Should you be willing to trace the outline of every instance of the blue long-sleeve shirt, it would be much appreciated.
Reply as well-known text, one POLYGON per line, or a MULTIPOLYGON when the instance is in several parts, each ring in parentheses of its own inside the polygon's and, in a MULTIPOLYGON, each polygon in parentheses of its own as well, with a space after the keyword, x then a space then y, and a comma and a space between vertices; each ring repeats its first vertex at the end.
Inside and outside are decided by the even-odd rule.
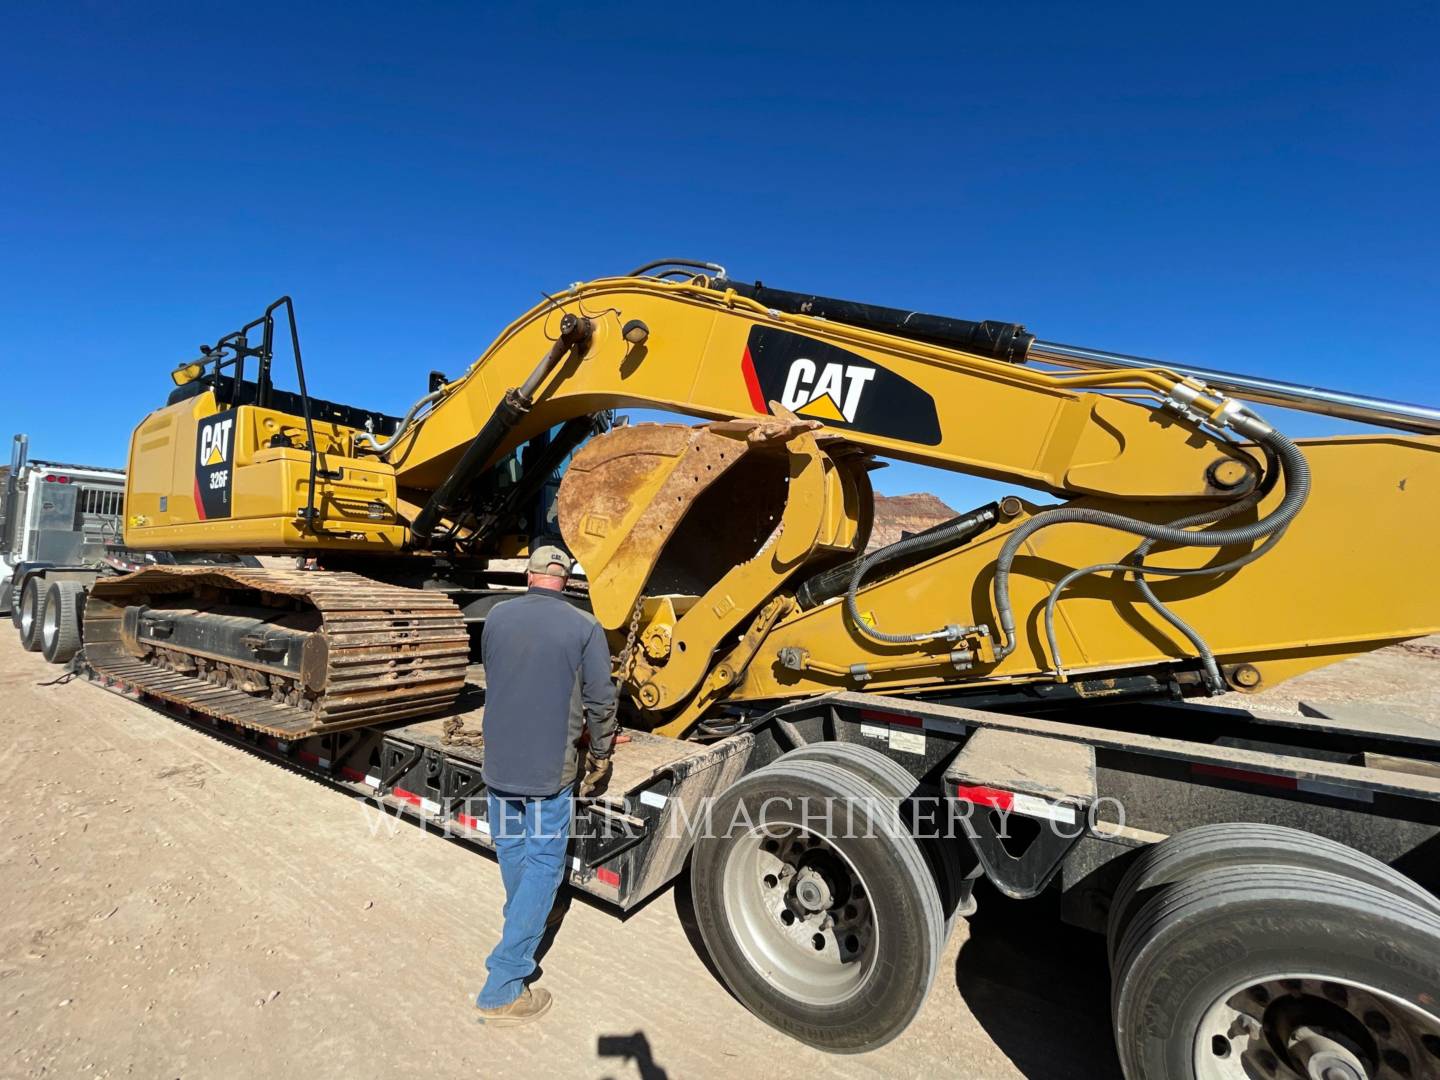
POLYGON ((574 781, 577 774, 577 747, 583 727, 588 722, 592 751, 602 757, 611 753, 615 731, 616 692, 612 682, 610 654, 602 627, 592 615, 573 606, 554 590, 532 587, 523 595, 496 605, 487 617, 481 649, 487 687, 483 720, 484 750, 483 779, 489 787, 508 794, 550 796, 574 781))

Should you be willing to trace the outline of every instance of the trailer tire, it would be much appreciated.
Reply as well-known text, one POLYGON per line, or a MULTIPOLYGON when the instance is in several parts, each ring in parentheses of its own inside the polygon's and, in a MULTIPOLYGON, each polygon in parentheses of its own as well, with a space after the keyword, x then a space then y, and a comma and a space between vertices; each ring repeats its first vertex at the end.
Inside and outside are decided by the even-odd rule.
POLYGON ((66 663, 78 652, 82 641, 81 625, 85 591, 80 581, 55 581, 48 589, 41 626, 41 652, 49 663, 66 663))
POLYGON ((21 610, 19 627, 21 644, 28 651, 38 651, 41 646, 41 634, 46 600, 48 593, 45 580, 37 574, 27 577, 21 595, 21 610))
POLYGON ((1310 868, 1252 865, 1204 872, 1159 889, 1136 913, 1122 939, 1112 1001, 1117 1052, 1127 1080, 1225 1080, 1261 1075, 1358 1075, 1433 1076, 1440 1067, 1440 1010, 1433 993, 1440 984, 1440 918, 1368 883, 1310 868))
MULTIPOLYGON (((851 743, 833 742, 818 742, 804 745, 781 756, 781 762, 828 761, 869 781, 885 794, 901 802, 913 797, 919 782, 899 764, 872 748, 851 743)), ((937 835, 915 838, 927 859, 936 882, 944 916, 943 940, 948 943, 961 912, 969 913, 971 888, 965 862, 971 851, 968 838, 937 835)))
POLYGON ((942 910, 934 879, 885 792, 846 769, 821 761, 778 762, 744 777, 721 794, 711 806, 710 829, 696 842, 690 866, 696 919, 711 960, 733 994, 758 1017, 789 1036, 828 1052, 857 1053, 883 1045, 901 1033, 922 1007, 936 972, 942 941, 942 910))
POLYGON ((1440 916, 1440 899, 1386 864, 1340 842, 1300 830, 1267 824, 1239 822, 1210 824, 1178 833, 1137 853, 1116 890, 1110 907, 1107 934, 1111 970, 1115 970, 1117 948, 1131 919, 1154 890, 1195 875, 1230 866, 1254 864, 1312 868, 1366 882, 1440 916))

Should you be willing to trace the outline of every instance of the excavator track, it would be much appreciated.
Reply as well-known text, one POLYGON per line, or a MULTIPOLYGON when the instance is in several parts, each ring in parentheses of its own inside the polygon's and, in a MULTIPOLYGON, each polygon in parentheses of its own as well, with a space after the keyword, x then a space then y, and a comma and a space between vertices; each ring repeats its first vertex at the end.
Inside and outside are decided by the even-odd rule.
POLYGON ((464 685, 470 641, 461 612, 445 594, 388 585, 348 572, 165 566, 100 580, 93 586, 85 611, 85 661, 98 676, 198 712, 285 739, 439 713, 452 706, 464 685), (168 644, 154 627, 182 619, 191 634, 220 640, 237 625, 249 628, 248 652, 168 644), (281 666, 286 644, 304 662, 281 666))

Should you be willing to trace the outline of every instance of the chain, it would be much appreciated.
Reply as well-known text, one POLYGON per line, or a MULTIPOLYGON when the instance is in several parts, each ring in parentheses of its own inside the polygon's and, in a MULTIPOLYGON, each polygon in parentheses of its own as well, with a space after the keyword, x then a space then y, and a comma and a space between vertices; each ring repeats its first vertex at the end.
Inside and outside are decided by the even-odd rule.
POLYGON ((458 716, 451 716, 443 722, 442 745, 462 745, 476 747, 483 747, 484 741, 482 732, 475 729, 467 729, 464 725, 463 719, 458 716))
POLYGON ((638 657, 638 634, 644 599, 643 594, 637 598, 632 611, 625 644, 619 654, 613 658, 616 666, 617 677, 621 682, 628 681, 632 676, 635 663, 638 657))

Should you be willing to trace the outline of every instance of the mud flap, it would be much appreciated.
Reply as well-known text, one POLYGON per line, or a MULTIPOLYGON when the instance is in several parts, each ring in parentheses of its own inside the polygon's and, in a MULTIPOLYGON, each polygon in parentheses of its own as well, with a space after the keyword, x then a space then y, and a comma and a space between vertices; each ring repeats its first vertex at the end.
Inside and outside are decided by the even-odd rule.
POLYGON ((945 791, 987 877, 1006 895, 1020 900, 1037 896, 1051 882, 1066 855, 1087 831, 1090 810, 1096 799, 1094 748, 1086 744, 992 729, 978 729, 944 772, 945 791))

